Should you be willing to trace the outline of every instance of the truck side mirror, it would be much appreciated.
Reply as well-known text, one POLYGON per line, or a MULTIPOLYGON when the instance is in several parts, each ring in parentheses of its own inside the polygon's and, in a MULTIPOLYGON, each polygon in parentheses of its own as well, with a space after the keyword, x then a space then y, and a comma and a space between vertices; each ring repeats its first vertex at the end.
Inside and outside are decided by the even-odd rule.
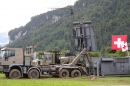
POLYGON ((8 61, 8 56, 6 52, 5 55, 5 61, 8 61))

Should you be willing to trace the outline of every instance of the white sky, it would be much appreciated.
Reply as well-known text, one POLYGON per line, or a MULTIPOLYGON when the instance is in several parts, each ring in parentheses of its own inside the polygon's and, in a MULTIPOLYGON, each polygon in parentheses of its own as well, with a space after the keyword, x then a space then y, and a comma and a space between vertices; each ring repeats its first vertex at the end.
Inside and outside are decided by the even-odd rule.
POLYGON ((78 1, 76 0, 0 0, 0 32, 5 32, 15 28, 17 28, 21 26, 23 26, 31 20, 29 19, 33 16, 38 15, 42 13, 44 13, 50 10, 53 10, 49 8, 57 8, 64 7, 68 5, 73 5, 75 1, 78 1))

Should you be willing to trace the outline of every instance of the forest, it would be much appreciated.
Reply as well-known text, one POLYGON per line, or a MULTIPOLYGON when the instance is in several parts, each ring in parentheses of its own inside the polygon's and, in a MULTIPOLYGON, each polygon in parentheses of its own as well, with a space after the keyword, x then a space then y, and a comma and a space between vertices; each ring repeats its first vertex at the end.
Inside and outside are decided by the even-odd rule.
MULTIPOLYGON (((98 50, 99 53, 102 49, 102 43, 104 40, 104 43, 106 51, 110 50, 111 42, 111 36, 114 35, 124 35, 122 34, 128 35, 128 43, 130 39, 130 0, 78 0, 71 8, 68 6, 64 8, 60 8, 55 10, 49 11, 49 12, 38 15, 31 17, 31 20, 24 26, 20 26, 19 28, 15 28, 8 33, 9 36, 12 41, 6 46, 11 47, 21 47, 23 48, 29 45, 36 45, 36 51, 45 50, 64 50, 62 51, 70 50, 71 44, 71 31, 73 19, 72 12, 73 9, 74 17, 74 21, 87 21, 91 20, 95 31, 97 44, 98 50), (15 36, 19 35, 19 37, 18 38, 15 36), (102 32, 102 29, 106 30, 102 32), (103 35, 103 39, 102 41, 102 37, 103 35)), ((120 53, 120 52, 121 51, 117 52, 120 53)))

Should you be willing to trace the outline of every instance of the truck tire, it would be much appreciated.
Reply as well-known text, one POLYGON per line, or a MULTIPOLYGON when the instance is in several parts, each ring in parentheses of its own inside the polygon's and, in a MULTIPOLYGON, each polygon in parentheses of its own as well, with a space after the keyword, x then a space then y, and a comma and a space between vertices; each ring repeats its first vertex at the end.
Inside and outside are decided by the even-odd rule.
POLYGON ((62 69, 59 74, 60 79, 61 78, 65 78, 69 77, 69 71, 66 69, 62 69))
POLYGON ((37 69, 34 69, 30 70, 28 74, 28 78, 33 79, 38 79, 40 75, 39 74, 38 70, 37 69))
POLYGON ((73 70, 71 73, 71 77, 73 78, 80 77, 81 76, 81 72, 78 70, 73 70))
POLYGON ((9 73, 9 78, 14 79, 19 79, 21 76, 21 74, 19 70, 17 69, 12 69, 9 73))

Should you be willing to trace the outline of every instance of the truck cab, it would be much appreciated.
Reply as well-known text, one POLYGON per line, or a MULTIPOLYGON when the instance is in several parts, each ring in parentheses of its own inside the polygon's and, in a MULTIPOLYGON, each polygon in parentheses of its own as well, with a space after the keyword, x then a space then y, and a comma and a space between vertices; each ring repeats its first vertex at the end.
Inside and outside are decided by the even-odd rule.
POLYGON ((74 56, 68 56, 60 57, 59 51, 45 51, 47 52, 39 53, 38 65, 49 65, 62 64, 68 64, 72 62, 72 60, 76 57, 74 56))
POLYGON ((38 65, 49 65, 60 64, 59 54, 60 56, 59 51, 47 51, 43 53, 39 53, 39 56, 38 65))
POLYGON ((1 64, 4 66, 9 66, 11 64, 15 64, 13 63, 18 64, 23 64, 23 55, 24 57, 23 49, 19 48, 4 48, 3 49, 2 48, 0 53, 2 60, 1 64))
POLYGON ((6 48, 1 49, 0 53, 1 61, 0 71, 5 73, 5 76, 9 77, 7 76, 9 76, 8 73, 10 71, 11 65, 15 64, 20 65, 22 66, 23 64, 23 55, 24 57, 23 49, 19 48, 10 48, 4 47, 6 48))

